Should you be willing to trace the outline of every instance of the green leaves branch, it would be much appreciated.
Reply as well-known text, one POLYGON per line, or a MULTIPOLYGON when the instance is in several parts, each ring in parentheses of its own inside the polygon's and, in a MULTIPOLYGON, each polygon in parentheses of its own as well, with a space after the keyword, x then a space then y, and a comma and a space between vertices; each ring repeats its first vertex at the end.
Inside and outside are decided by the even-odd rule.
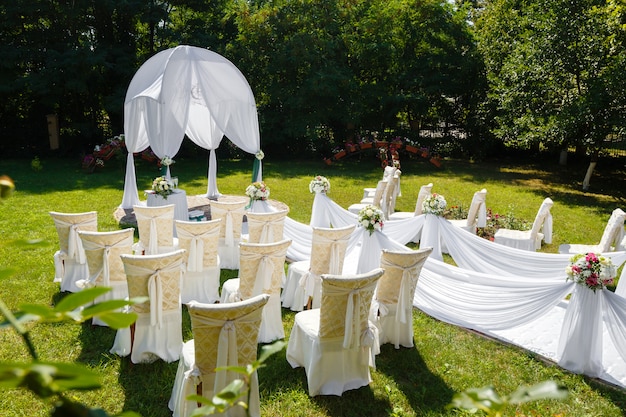
POLYGON ((489 417, 502 417, 505 409, 510 405, 522 404, 527 402, 548 399, 562 400, 568 397, 568 389, 560 385, 553 381, 544 381, 532 386, 521 386, 508 396, 501 396, 496 392, 492 386, 488 386, 480 388, 472 388, 454 395, 448 408, 456 408, 468 410, 474 413, 478 411, 482 411, 489 417))

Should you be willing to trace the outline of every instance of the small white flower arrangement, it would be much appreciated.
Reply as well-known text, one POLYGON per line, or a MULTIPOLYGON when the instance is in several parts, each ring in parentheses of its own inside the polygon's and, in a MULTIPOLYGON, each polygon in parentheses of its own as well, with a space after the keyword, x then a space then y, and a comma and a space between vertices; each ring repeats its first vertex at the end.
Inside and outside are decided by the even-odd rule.
POLYGON ((570 260, 570 264, 566 267, 567 281, 572 281, 578 284, 586 286, 595 292, 598 289, 602 289, 607 285, 612 284, 616 275, 616 268, 610 258, 590 252, 585 254, 578 254, 573 256, 570 260))
POLYGON ((255 153, 256 160, 257 158, 259 161, 263 159, 264 157, 264 152, 261 150, 259 150, 259 151, 255 153))
POLYGON ((173 181, 163 176, 161 176, 154 179, 152 185, 152 191, 166 199, 169 195, 173 193, 176 187, 173 181))
POLYGON ((447 205, 445 198, 441 195, 434 193, 425 199, 422 204, 422 209, 423 213, 428 214, 433 214, 439 216, 443 215, 447 205))
POLYGON ((160 161, 161 165, 167 167, 175 163, 174 159, 166 155, 160 161))
POLYGON ((384 215, 381 209, 373 205, 368 205, 359 211, 358 216, 358 224, 368 230, 370 235, 376 230, 381 231, 383 227, 383 223, 384 215))
POLYGON ((268 200, 270 193, 270 189, 266 186, 264 182, 255 182, 246 187, 245 194, 250 197, 251 200, 268 200))
POLYGON ((309 183, 309 189, 311 193, 327 193, 330 189, 330 183, 327 178, 323 176, 318 175, 309 183))

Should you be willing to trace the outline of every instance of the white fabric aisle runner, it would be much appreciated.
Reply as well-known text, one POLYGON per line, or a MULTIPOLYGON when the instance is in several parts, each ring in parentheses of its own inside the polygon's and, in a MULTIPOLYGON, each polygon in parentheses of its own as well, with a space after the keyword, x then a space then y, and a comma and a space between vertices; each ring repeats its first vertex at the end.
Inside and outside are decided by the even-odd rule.
MULTIPOLYGON (((530 323, 511 329, 496 331, 483 331, 488 335, 526 349, 553 361, 556 367, 558 362, 557 352, 562 323, 568 303, 564 301, 554 307, 542 317, 530 323)), ((603 357, 602 363, 605 371, 598 378, 610 383, 626 389, 626 362, 622 359, 609 335, 605 325, 603 331, 603 357)))

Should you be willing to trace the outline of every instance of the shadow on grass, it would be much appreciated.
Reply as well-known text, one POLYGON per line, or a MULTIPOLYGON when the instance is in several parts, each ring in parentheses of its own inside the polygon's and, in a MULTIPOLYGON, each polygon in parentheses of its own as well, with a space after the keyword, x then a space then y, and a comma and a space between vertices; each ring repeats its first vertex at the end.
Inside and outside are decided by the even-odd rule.
POLYGON ((447 415, 446 407, 450 402, 455 392, 439 377, 430 371, 416 347, 395 349, 392 344, 384 344, 381 348, 381 352, 376 358, 377 372, 387 375, 393 380, 398 390, 402 392, 416 415, 447 415))

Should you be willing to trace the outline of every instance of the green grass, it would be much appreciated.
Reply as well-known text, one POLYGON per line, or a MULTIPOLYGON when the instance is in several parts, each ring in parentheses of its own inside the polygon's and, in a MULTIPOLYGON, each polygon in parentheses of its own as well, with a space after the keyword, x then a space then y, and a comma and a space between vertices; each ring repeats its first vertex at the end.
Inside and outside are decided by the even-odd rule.
MULTIPOLYGON (((547 401, 529 404, 510 410, 510 416, 622 416, 626 407, 626 392, 602 384, 590 378, 571 374, 523 350, 500 343, 438 321, 416 310, 414 314, 415 348, 396 350, 386 344, 378 358, 371 386, 345 393, 343 397, 308 397, 304 369, 291 369, 283 354, 275 355, 259 373, 263 416, 412 416, 456 416, 469 414, 445 409, 454 393, 468 388, 493 384, 500 394, 509 393, 521 384, 531 384, 552 378, 566 385, 572 395, 564 402, 547 401)), ((625 204, 624 169, 601 166, 592 180, 592 192, 583 193, 580 186, 586 167, 564 167, 544 163, 522 164, 511 161, 474 164, 447 160, 440 170, 423 160, 403 156, 402 195, 398 200, 396 210, 412 212, 420 185, 433 182, 433 191, 445 195, 449 205, 468 205, 475 190, 487 188, 487 206, 495 212, 504 213, 513 210, 516 216, 532 221, 542 200, 549 195, 553 200, 554 240, 541 251, 556 252, 560 243, 597 243, 612 210, 625 204)), ((56 232, 48 211, 74 212, 98 210, 100 231, 118 229, 113 213, 121 201, 124 177, 122 168, 113 164, 94 174, 83 174, 77 161, 42 158, 42 171, 33 171, 28 160, 0 160, 0 174, 11 175, 16 185, 14 196, 0 205, 0 268, 13 268, 17 273, 0 282, 0 296, 13 311, 23 303, 53 303, 61 297, 58 285, 52 282, 54 273, 52 256, 58 246, 56 232), (17 250, 9 243, 16 239, 42 239, 50 245, 29 250, 17 250)), ((114 339, 114 331, 85 324, 58 324, 35 326, 31 335, 43 360, 76 361, 97 370, 103 377, 103 388, 97 391, 75 393, 75 398, 113 413, 133 409, 146 417, 170 416, 167 404, 177 365, 158 362, 146 365, 131 365, 129 360, 108 353, 114 339)), ((307 190, 310 179, 317 174, 328 176, 331 182, 330 197, 344 207, 361 199, 363 187, 373 187, 382 173, 376 160, 364 154, 361 160, 349 159, 337 165, 327 166, 320 161, 277 162, 267 158, 264 162, 264 179, 272 191, 270 197, 289 205, 291 218, 308 223, 313 197, 307 190)), ((171 168, 188 195, 206 193, 206 157, 179 158, 171 168)), ((45 416, 50 406, 22 390, 3 392, 0 396, 0 414, 8 416, 45 416)), ((250 181, 251 159, 243 161, 219 161, 218 186, 221 193, 242 195, 250 181)), ((0 334, 0 361, 28 360, 27 353, 19 338, 11 331, 3 330, 0 334)), ((156 167, 137 162, 138 189, 147 189, 158 172, 156 167)), ((286 335, 290 332, 295 313, 283 310, 286 335)), ((183 325, 184 339, 192 338, 186 311, 183 325)), ((232 271, 223 271, 223 280, 233 275, 232 271)))

